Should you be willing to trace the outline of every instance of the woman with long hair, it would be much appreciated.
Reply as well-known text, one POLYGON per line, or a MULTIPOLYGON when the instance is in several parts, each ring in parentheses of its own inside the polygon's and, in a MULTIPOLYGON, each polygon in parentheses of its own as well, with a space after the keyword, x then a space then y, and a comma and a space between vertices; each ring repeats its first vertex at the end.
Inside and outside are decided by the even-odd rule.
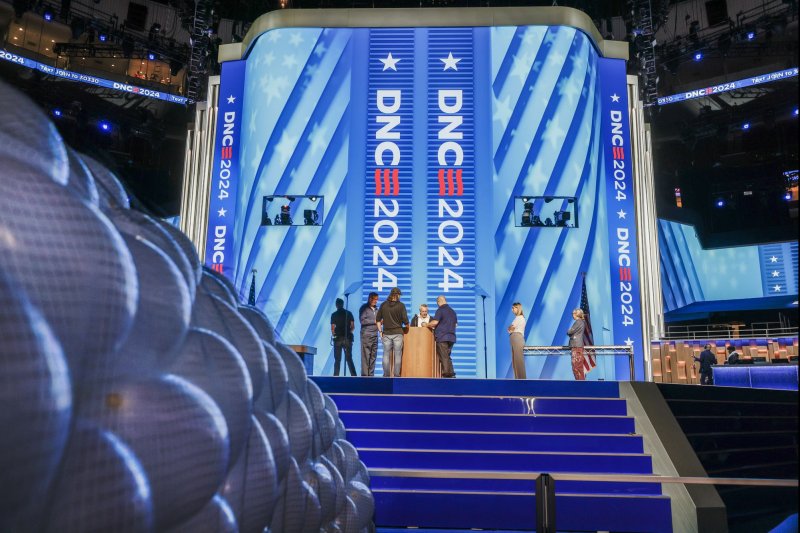
POLYGON ((576 380, 585 380, 584 359, 584 338, 585 324, 583 311, 579 308, 572 310, 572 315, 574 322, 567 332, 569 339, 569 345, 571 348, 571 358, 573 374, 576 380))
POLYGON ((510 341, 512 353, 512 364, 515 379, 526 379, 526 373, 523 353, 524 341, 524 334, 526 322, 522 306, 519 302, 512 303, 512 312, 515 316, 513 322, 507 329, 510 336, 510 341))

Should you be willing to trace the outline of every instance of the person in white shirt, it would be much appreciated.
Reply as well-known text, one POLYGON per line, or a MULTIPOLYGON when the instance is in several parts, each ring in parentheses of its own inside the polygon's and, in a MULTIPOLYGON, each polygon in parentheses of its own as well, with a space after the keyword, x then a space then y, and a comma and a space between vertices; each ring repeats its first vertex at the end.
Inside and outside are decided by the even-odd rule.
POLYGON ((515 316, 514 320, 507 330, 510 335, 510 341, 512 353, 512 363, 515 379, 526 379, 526 373, 523 353, 525 328, 526 322, 522 306, 519 302, 512 303, 512 312, 515 316))
POLYGON ((425 327, 431 320, 427 304, 421 304, 419 307, 419 315, 415 314, 412 318, 410 325, 412 327, 425 327))

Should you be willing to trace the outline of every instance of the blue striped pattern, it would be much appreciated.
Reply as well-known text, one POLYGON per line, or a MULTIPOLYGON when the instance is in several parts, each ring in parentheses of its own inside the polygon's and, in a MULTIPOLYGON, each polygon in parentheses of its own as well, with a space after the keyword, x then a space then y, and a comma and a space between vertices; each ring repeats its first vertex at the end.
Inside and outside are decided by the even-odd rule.
POLYGON ((794 242, 759 245, 759 251, 763 292, 765 296, 781 296, 789 294, 797 294, 798 262, 798 243, 794 242))
POLYGON ((475 293, 472 288, 475 282, 475 234, 475 204, 474 85, 474 28, 433 28, 428 31, 428 140, 427 161, 428 167, 426 240, 429 244, 427 251, 427 273, 426 300, 433 305, 438 295, 444 295, 458 316, 457 341, 452 350, 451 356, 456 374, 462 377, 474 377, 477 373, 476 354, 477 350, 475 293), (463 97, 462 109, 454 114, 463 117, 463 124, 454 130, 464 138, 456 141, 463 149, 463 162, 458 168, 454 164, 455 155, 451 152, 447 154, 447 166, 440 165, 438 159, 439 146, 446 141, 437 139, 439 131, 445 126, 438 118, 445 113, 439 110, 439 89, 448 90, 461 89, 463 97), (438 173, 439 168, 452 169, 454 187, 456 169, 461 169, 464 188, 462 196, 453 196, 445 175, 445 195, 440 196, 438 173), (440 223, 449 225, 441 232, 446 239, 453 239, 459 234, 451 224, 459 223, 463 229, 463 239, 456 244, 448 245, 439 238, 440 223), (458 218, 452 217, 445 209, 440 217, 440 199, 458 213, 458 201, 464 210, 458 218), (456 69, 444 70, 445 65, 441 60, 451 55, 457 60, 456 69), (440 247, 447 252, 440 264, 440 247), (461 265, 451 265, 449 258, 456 262, 462 258, 461 265), (452 271, 459 279, 449 276, 445 269, 452 271), (464 254, 459 256, 457 248, 464 254))

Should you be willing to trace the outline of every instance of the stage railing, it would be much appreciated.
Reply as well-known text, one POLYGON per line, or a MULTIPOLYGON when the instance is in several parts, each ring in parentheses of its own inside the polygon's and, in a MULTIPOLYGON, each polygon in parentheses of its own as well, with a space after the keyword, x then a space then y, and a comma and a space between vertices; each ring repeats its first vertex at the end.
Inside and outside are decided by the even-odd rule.
POLYGON ((527 480, 535 483, 535 489, 527 494, 536 495, 535 524, 537 533, 556 533, 556 481, 581 481, 672 484, 753 487, 798 488, 798 479, 733 478, 723 478, 628 474, 596 474, 531 472, 515 471, 510 472, 496 471, 415 469, 369 468, 370 477, 416 478, 433 479, 474 479, 497 480, 527 480))
MULTIPOLYGON (((618 346, 614 345, 595 345, 593 346, 583 346, 584 352, 589 353, 596 357, 614 357, 625 356, 628 360, 631 381, 635 381, 635 371, 632 346, 622 345, 618 346)), ((523 346, 523 356, 533 356, 537 357, 548 356, 554 356, 571 357, 572 353, 572 348, 568 346, 523 346)))
POLYGON ((796 327, 782 325, 776 321, 771 323, 754 323, 749 327, 743 327, 744 325, 729 324, 688 326, 669 326, 663 340, 695 340, 718 339, 759 338, 790 337, 798 337, 798 328, 796 327))

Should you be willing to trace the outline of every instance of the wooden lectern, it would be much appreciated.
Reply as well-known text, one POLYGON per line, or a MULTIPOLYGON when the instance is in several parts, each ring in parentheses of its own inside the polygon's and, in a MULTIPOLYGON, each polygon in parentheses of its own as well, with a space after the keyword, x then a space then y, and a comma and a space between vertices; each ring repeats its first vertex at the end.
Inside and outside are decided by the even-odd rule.
POLYGON ((434 336, 432 331, 426 327, 410 327, 408 332, 404 337, 404 345, 401 374, 402 377, 417 377, 436 378, 441 377, 441 368, 436 354, 434 336))

